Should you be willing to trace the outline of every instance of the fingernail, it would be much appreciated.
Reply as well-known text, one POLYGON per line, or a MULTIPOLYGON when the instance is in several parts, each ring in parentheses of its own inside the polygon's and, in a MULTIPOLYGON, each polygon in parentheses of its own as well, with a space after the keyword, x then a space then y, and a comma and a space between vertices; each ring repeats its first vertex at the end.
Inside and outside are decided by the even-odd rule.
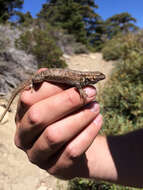
POLYGON ((102 115, 100 113, 94 120, 93 122, 96 126, 99 125, 101 126, 103 121, 102 119, 102 115))
POLYGON ((92 87, 86 87, 84 90, 88 97, 90 98, 95 96, 96 94, 96 89, 92 87))
POLYGON ((99 104, 97 102, 93 102, 89 104, 88 103, 87 108, 91 109, 90 110, 90 111, 95 112, 99 112, 99 104))

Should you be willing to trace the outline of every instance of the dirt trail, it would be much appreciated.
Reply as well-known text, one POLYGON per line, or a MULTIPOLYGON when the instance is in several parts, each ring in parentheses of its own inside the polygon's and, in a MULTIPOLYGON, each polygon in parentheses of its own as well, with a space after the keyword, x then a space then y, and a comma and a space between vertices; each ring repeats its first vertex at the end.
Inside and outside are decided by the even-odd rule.
MULTIPOLYGON (((16 148, 13 141, 14 137, 15 130, 14 117, 14 111, 16 108, 16 104, 13 104, 12 111, 11 113, 8 113, 5 119, 5 123, 2 125, 0 125, 0 190, 62 190, 66 189, 67 183, 64 181, 58 180, 43 170, 40 169, 29 162, 24 152, 16 148)), ((81 54, 83 55, 77 55, 69 57, 70 56, 65 56, 66 61, 71 69, 82 70, 84 71, 87 70, 93 71, 98 70, 102 72, 108 77, 112 70, 113 66, 112 62, 105 62, 102 58, 101 54, 97 53, 93 53, 88 55, 81 54)), ((105 81, 101 81, 101 87, 105 81)), ((3 111, 1 107, 0 113, 3 111)))

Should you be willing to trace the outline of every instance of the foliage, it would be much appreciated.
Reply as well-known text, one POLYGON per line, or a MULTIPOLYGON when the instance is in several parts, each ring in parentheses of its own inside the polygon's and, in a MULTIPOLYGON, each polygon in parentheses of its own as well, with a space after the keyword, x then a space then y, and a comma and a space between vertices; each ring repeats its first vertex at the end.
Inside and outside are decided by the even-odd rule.
POLYGON ((16 15, 18 18, 18 19, 17 23, 23 26, 23 27, 27 27, 31 25, 33 23, 33 19, 31 13, 30 12, 26 12, 25 14, 21 12, 17 11, 16 14, 16 15))
POLYGON ((106 33, 109 39, 111 39, 111 38, 119 33, 126 34, 129 32, 133 32, 137 30, 139 28, 134 24, 136 21, 137 20, 128 13, 126 12, 120 14, 116 14, 109 18, 105 21, 106 29, 106 33))
POLYGON ((86 34, 84 28, 84 23, 82 22, 82 18, 79 12, 79 8, 78 4, 69 0, 64 0, 60 1, 49 1, 49 3, 43 5, 43 9, 41 11, 38 15, 38 17, 43 19, 43 18, 51 24, 55 24, 54 25, 62 28, 67 30, 69 34, 73 34, 76 35, 77 40, 81 42, 86 43, 86 34))
POLYGON ((97 21, 95 29, 94 29, 95 31, 88 36, 88 39, 90 43, 89 43, 92 49, 93 47, 94 49, 94 51, 101 51, 104 46, 105 43, 107 39, 106 31, 106 27, 105 23, 102 19, 98 18, 97 21))
POLYGON ((72 180, 69 182, 69 185, 68 190, 94 190, 99 189, 104 190, 108 190, 110 189, 110 185, 105 184, 103 183, 99 183, 95 181, 86 179, 78 178, 76 178, 72 180))
POLYGON ((0 23, 5 22, 12 16, 16 13, 15 8, 22 8, 22 6, 24 2, 24 0, 0 0, 0 23))
POLYGON ((108 85, 104 90, 102 97, 103 103, 103 110, 105 122, 104 123, 104 132, 107 134, 122 134, 142 127, 143 121, 143 108, 142 110, 143 104, 143 44, 140 39, 141 35, 140 34, 136 35, 131 35, 131 34, 124 37, 124 46, 123 46, 120 60, 117 64, 115 70, 114 70, 108 85))
POLYGON ((68 190, 132 190, 130 189, 134 190, 138 190, 135 188, 125 187, 113 184, 112 184, 105 182, 98 182, 94 180, 91 180, 79 178, 76 178, 74 179, 70 181, 69 180, 68 190))
POLYGON ((57 48, 57 46, 54 39, 53 38, 50 34, 52 29, 48 27, 47 28, 46 30, 42 30, 38 28, 37 28, 32 31, 27 31, 23 34, 21 35, 19 39, 16 40, 16 47, 24 50, 28 53, 32 53, 36 58, 39 64, 39 67, 50 67, 48 68, 55 67, 62 67, 62 68, 66 67, 66 64, 64 60, 62 60, 62 52, 58 46, 57 48))
POLYGON ((122 59, 126 58, 126 57, 130 51, 133 53, 142 51, 143 46, 143 42, 141 42, 142 36, 143 34, 139 33, 136 35, 132 33, 129 33, 125 35, 119 34, 114 37, 110 40, 107 41, 104 46, 102 50, 103 55, 104 59, 108 61, 109 60, 113 60, 122 59))
POLYGON ((49 0, 44 4, 42 9, 38 15, 38 18, 43 19, 49 23, 64 29, 70 34, 73 34, 78 42, 80 42, 86 44, 90 41, 91 42, 95 41, 95 36, 92 35, 95 34, 95 33, 98 22, 97 21, 101 20, 101 17, 97 14, 95 12, 95 8, 97 8, 97 6, 94 1, 95 0, 77 0, 79 1, 71 0, 49 0))
POLYGON ((106 39, 111 39, 116 35, 120 33, 125 34, 129 32, 135 31, 139 28, 134 24, 136 21, 136 19, 126 12, 119 14, 114 15, 105 21, 101 18, 101 16, 96 13, 96 9, 98 8, 94 0, 47 0, 47 1, 44 5, 43 3, 43 8, 41 10, 38 15, 38 18, 43 20, 55 26, 63 29, 67 31, 68 34, 73 34, 77 42, 80 42, 86 45, 90 50, 99 51, 104 47, 104 43, 108 40, 106 39))
POLYGON ((142 111, 143 103, 143 82, 142 84, 143 78, 142 70, 143 66, 143 56, 140 57, 137 53, 135 55, 131 55, 131 57, 121 61, 117 66, 117 69, 112 76, 111 81, 108 86, 108 90, 107 87, 104 92, 106 95, 103 95, 103 102, 104 106, 103 110, 105 122, 104 126, 105 128, 106 133, 113 134, 120 134, 137 129, 142 127, 143 121, 143 109, 142 111))

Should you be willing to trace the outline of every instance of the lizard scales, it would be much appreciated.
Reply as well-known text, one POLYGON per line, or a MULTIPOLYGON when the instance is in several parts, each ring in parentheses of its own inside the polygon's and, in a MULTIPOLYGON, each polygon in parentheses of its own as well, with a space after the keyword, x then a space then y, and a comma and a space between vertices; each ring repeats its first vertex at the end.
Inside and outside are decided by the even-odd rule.
POLYGON ((19 92, 20 92, 25 89, 29 89, 36 86, 36 84, 44 82, 44 81, 51 82, 66 84, 70 85, 68 86, 72 86, 76 87, 79 92, 80 95, 83 100, 85 100, 85 96, 86 96, 82 88, 88 86, 86 85, 94 84, 101 80, 105 79, 105 75, 102 73, 98 71, 94 71, 90 72, 79 71, 67 69, 51 68, 53 69, 48 69, 35 74, 27 80, 26 80, 17 87, 13 92, 9 100, 5 110, 0 119, 0 123, 2 121, 5 115, 9 109, 13 101, 19 92))

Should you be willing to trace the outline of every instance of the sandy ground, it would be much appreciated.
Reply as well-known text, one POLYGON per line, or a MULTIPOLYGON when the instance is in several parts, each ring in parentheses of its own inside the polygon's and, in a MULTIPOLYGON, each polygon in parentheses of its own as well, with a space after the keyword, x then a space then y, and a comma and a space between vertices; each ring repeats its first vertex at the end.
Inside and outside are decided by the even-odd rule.
MULTIPOLYGON (((48 174, 48 173, 34 165, 29 162, 25 153, 17 148, 14 144, 13 140, 15 131, 14 115, 16 108, 16 100, 12 106, 12 112, 10 112, 6 115, 5 119, 1 125, 0 123, 0 190, 66 190, 67 182, 59 180, 48 174)), ((98 70, 102 72, 107 76, 106 80, 100 82, 97 86, 97 88, 102 87, 110 74, 113 67, 113 62, 105 62, 102 58, 101 54, 97 53, 91 53, 93 54, 85 55, 86 54, 70 56, 64 56, 69 66, 69 68, 78 70, 89 71, 93 71, 98 70)), ((3 108, 0 106, 0 113, 3 113, 3 108)), ((4 101, 1 99, 0 104, 4 101)))

